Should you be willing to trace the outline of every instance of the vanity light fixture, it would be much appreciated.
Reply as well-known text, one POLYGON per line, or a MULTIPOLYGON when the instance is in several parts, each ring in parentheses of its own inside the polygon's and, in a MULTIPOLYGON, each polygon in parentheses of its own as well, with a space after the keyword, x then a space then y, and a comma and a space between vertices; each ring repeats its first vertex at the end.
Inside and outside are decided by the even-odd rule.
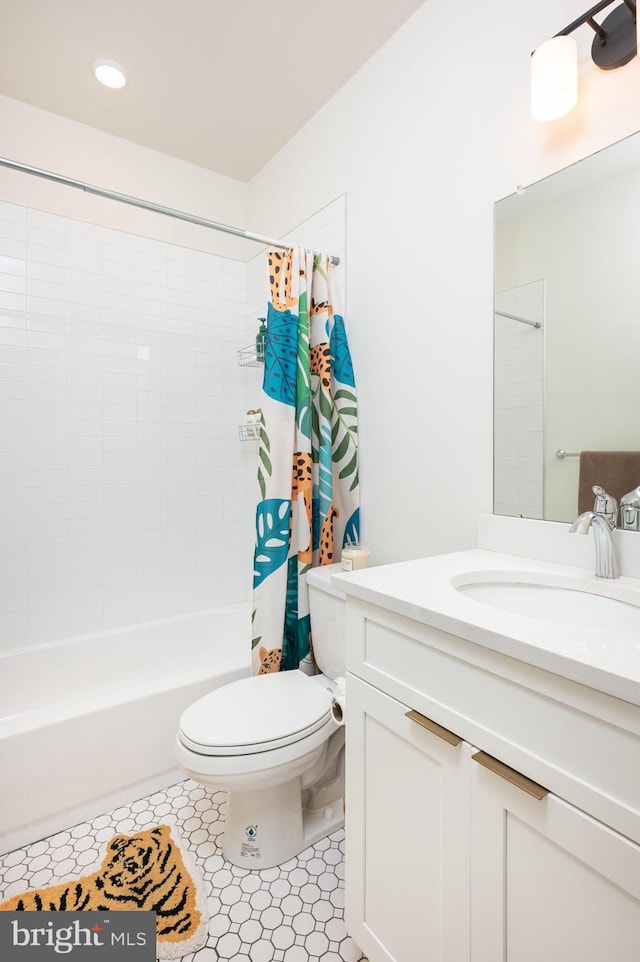
POLYGON ((92 63, 92 69, 99 82, 108 87, 114 89, 119 89, 125 86, 127 79, 127 75, 125 70, 121 65, 114 61, 106 59, 98 59, 92 63))
POLYGON ((577 44, 570 34, 580 26, 588 24, 596 33, 591 48, 591 56, 596 66, 604 70, 615 69, 628 63, 637 53, 639 44, 637 36, 636 15, 636 3, 632 0, 624 0, 599 24, 593 18, 618 0, 601 0, 533 52, 531 67, 531 108, 534 119, 545 121, 554 120, 567 114, 577 104, 578 70, 577 44))

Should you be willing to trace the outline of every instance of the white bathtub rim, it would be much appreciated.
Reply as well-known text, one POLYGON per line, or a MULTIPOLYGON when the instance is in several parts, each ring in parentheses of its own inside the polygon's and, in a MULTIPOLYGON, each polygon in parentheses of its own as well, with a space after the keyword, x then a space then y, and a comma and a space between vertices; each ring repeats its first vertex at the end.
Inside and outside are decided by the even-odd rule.
MULTIPOLYGON (((162 685, 157 678, 147 683, 127 686, 116 692, 110 690, 97 697, 95 693, 31 709, 5 716, 0 716, 0 746, 3 739, 10 738, 39 728, 45 725, 51 725, 79 716, 83 717, 98 713, 108 708, 151 697, 151 696, 206 680, 207 675, 200 668, 171 676, 162 685)), ((213 682, 221 676, 229 676, 229 681, 236 679, 242 671, 248 676, 251 671, 251 663, 249 653, 246 658, 230 659, 223 661, 216 661, 212 678, 212 687, 217 687, 213 682)))
POLYGON ((196 620, 204 620, 208 617, 224 614, 240 614, 248 610, 249 602, 245 601, 195 612, 190 612, 144 622, 133 622, 126 625, 110 629, 105 629, 95 632, 67 636, 34 645, 24 645, 0 649, 0 666, 5 658, 28 654, 51 651, 53 649, 63 648, 80 643, 91 642, 101 639, 113 639, 134 631, 148 632, 163 626, 196 620))
POLYGON ((85 701, 87 697, 103 704, 132 689, 163 688, 168 680, 181 679, 184 674, 205 677, 230 665, 243 667, 250 657, 251 642, 250 609, 245 603, 231 607, 135 625, 109 633, 97 633, 35 648, 19 648, 12 657, 0 658, 0 701, 2 715, 7 718, 85 701))

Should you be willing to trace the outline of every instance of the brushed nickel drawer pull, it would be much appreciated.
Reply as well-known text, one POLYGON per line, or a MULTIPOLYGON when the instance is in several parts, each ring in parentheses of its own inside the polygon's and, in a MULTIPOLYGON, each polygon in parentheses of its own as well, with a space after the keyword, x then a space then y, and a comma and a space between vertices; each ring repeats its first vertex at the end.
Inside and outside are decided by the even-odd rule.
POLYGON ((506 780, 530 795, 539 800, 543 799, 549 792, 549 790, 535 782, 491 756, 481 751, 472 756, 472 759, 490 771, 506 780))
POLYGON ((405 713, 405 716, 453 746, 460 745, 463 739, 447 729, 439 725, 430 719, 415 710, 412 710, 405 713))

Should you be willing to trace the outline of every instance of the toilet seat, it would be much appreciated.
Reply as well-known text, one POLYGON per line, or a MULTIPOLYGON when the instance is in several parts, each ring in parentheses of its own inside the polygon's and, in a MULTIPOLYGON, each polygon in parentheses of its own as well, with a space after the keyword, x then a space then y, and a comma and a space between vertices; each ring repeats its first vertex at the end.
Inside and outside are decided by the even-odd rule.
POLYGON ((331 696, 328 690, 300 671, 288 671, 241 679, 224 686, 208 694, 186 709, 180 720, 179 740, 183 746, 200 755, 217 756, 240 756, 274 751, 303 740, 326 726, 331 717, 331 696))

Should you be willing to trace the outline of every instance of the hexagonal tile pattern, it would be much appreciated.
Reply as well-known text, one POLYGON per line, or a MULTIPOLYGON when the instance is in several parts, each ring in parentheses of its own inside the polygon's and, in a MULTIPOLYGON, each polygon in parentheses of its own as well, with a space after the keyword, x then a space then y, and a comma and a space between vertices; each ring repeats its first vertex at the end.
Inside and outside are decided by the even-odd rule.
POLYGON ((133 832, 162 822, 175 825, 204 877, 211 919, 207 943, 200 951, 184 957, 185 962, 367 962, 344 926, 344 831, 338 831, 278 867, 253 872, 230 864, 224 859, 219 844, 224 828, 227 800, 226 792, 212 791, 187 780, 104 814, 0 857, 0 901, 28 888, 55 883, 87 872, 102 859, 104 843, 115 834, 133 832))

